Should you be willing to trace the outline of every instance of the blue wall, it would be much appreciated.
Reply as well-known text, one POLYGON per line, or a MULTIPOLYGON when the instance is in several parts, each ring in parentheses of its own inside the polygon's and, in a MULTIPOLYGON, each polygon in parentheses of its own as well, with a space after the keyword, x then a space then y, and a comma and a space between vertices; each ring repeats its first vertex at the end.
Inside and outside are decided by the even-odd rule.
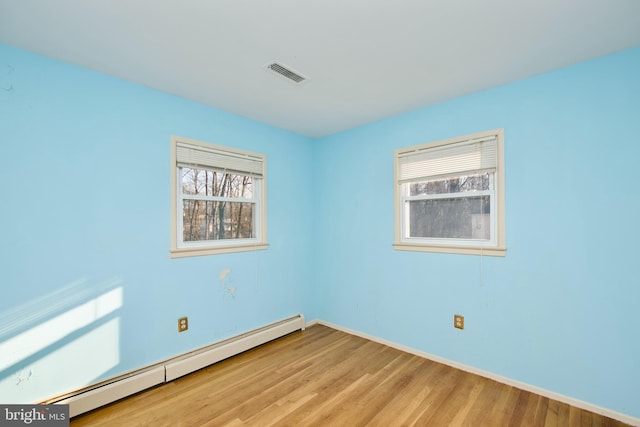
POLYGON ((300 312, 315 317, 314 306, 305 290, 309 285, 312 201, 311 196, 312 140, 282 130, 123 81, 0 44, 0 133, 2 141, 2 165, 0 169, 0 223, 3 229, 1 250, 0 346, 0 403, 36 401, 164 359, 300 312), (173 134, 262 153, 267 155, 268 251, 170 260, 169 137, 173 134), (190 330, 178 335, 177 318, 189 315, 190 330), (222 271, 231 271, 221 279, 222 271))
POLYGON ((35 401, 172 356, 298 312, 376 336, 639 418, 640 398, 634 387, 640 382, 640 321, 635 312, 640 302, 640 281, 634 272, 639 238, 640 198, 636 193, 636 163, 640 155, 640 49, 634 49, 397 116, 316 141, 165 94, 0 44, 0 132, 4 159, 0 172, 0 222, 3 226, 0 313, 0 402, 35 401), (502 258, 393 251, 393 149, 496 128, 505 128, 507 256, 502 258), (268 157, 268 251, 178 259, 169 259, 169 136, 173 134, 263 153, 268 157), (177 334, 177 318, 188 314, 191 330, 177 334), (465 314, 465 331, 452 328, 453 313, 465 314))
POLYGON ((319 260, 327 266, 316 274, 321 319, 520 381, 627 414, 640 416, 640 351, 638 306, 640 302, 640 280, 637 273, 640 209, 638 162, 640 154, 640 49, 634 49, 391 118, 326 138, 317 148, 317 163, 321 165, 318 222, 319 260), (391 246, 393 239, 393 149, 496 128, 505 128, 507 257, 502 258, 396 251, 391 246), (453 329, 453 313, 465 314, 465 331, 453 329))

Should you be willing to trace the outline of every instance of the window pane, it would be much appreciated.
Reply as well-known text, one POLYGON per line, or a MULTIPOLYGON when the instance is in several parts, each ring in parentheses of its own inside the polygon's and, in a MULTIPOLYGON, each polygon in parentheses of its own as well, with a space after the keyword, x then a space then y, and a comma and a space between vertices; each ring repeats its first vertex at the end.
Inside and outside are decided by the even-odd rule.
POLYGON ((490 196, 485 196, 448 199, 423 200, 407 202, 409 211, 409 237, 426 238, 445 238, 490 240, 490 196))
POLYGON ((183 242, 194 241, 254 238, 254 233, 253 227, 254 203, 249 203, 194 200, 183 200, 183 242))
POLYGON ((253 198, 253 178, 249 176, 214 171, 203 169, 196 169, 184 167, 180 169, 182 181, 182 193, 188 195, 198 195, 213 196, 235 198, 253 198))
POLYGON ((482 191, 489 190, 491 185, 490 178, 491 173, 486 173, 482 174, 477 174, 451 177, 440 179, 417 182, 408 184, 410 196, 455 193, 471 191, 482 191))

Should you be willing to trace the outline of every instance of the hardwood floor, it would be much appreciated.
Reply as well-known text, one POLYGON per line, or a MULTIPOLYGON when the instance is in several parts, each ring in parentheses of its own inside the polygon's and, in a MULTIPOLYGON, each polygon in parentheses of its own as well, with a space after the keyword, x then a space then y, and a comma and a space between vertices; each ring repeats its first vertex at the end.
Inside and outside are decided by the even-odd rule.
POLYGON ((372 426, 622 426, 626 424, 521 390, 508 386, 320 325, 315 325, 302 332, 297 332, 174 381, 72 419, 71 427, 92 426, 372 426))

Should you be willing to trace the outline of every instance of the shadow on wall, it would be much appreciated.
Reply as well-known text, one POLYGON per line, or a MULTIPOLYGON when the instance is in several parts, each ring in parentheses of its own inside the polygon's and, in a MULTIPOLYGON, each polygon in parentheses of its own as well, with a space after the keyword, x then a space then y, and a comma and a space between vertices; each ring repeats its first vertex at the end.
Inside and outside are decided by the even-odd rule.
POLYGON ((79 279, 55 291, 16 307, 0 312, 0 403, 35 403, 93 383, 102 375, 119 364, 120 312, 123 302, 123 293, 120 279, 113 279, 97 284, 90 284, 86 279, 79 279))

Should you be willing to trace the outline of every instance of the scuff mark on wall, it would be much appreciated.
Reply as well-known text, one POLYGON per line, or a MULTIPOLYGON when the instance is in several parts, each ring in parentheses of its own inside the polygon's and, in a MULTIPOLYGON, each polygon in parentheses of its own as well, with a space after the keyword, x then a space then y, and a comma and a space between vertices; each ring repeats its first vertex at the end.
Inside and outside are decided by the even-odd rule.
MULTIPOLYGON (((5 82, 5 81, 4 77, 2 80, 1 86, 4 91, 9 92, 13 91, 14 89, 13 84, 9 82, 5 82)), ((4 76, 2 77, 9 76, 10 75, 14 72, 14 68, 9 64, 7 64, 7 66, 8 70, 2 75, 4 76)))
POLYGON ((229 269, 223 269, 220 275, 220 280, 224 280, 229 273, 231 273, 231 270, 229 269))
POLYGON ((236 288, 232 282, 231 271, 230 269, 225 269, 221 271, 220 278, 221 284, 224 293, 224 297, 235 298, 236 288))
POLYGON ((33 369, 23 369, 15 374, 16 382, 16 386, 20 386, 21 384, 25 382, 29 382, 34 375, 34 373, 33 369))

